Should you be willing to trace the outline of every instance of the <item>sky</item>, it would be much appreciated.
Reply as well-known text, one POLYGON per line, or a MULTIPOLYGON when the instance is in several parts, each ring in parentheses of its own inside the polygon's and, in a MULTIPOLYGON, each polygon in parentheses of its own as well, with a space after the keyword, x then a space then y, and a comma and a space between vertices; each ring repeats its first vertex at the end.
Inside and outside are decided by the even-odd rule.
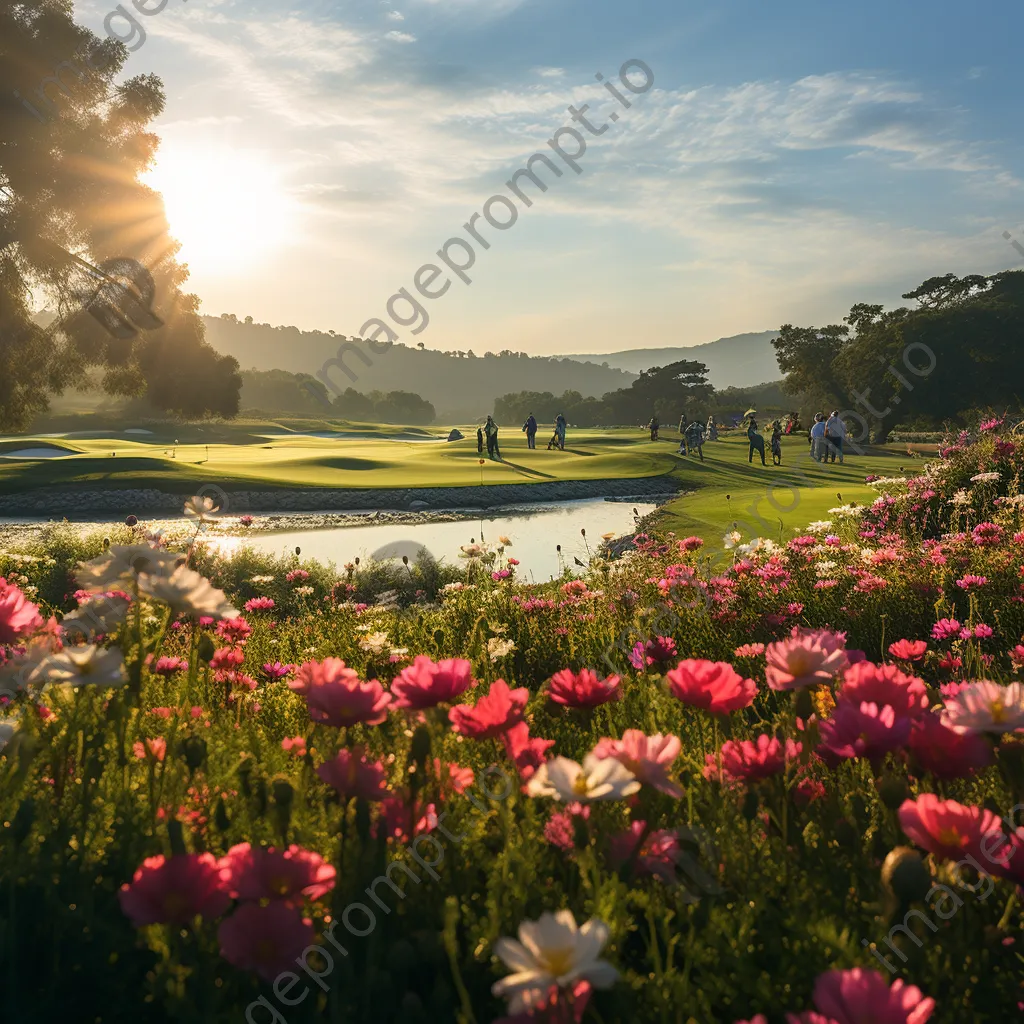
MULTIPOLYGON (((383 318, 404 343, 430 347, 553 354, 697 344, 741 332, 837 322, 856 301, 901 305, 900 295, 935 274, 991 273, 1024 265, 1003 231, 1024 242, 1024 148, 1020 99, 1024 65, 1024 8, 1013 2, 886 2, 629 0, 356 0, 308 3, 291 9, 268 0, 170 0, 160 12, 138 18, 147 37, 126 63, 125 76, 153 72, 165 82, 167 106, 153 128, 164 140, 148 180, 161 191, 204 312, 356 335, 371 318, 383 318), (563 170, 543 194, 525 181, 533 205, 513 202, 517 220, 503 231, 479 220, 469 285, 435 255, 450 237, 471 238, 463 226, 537 152, 563 170), (402 287, 415 296, 414 274, 427 263, 440 264, 451 284, 439 298, 419 300, 430 318, 403 328, 387 317, 388 300, 402 287), (547 145, 561 126, 574 127, 587 142, 577 173, 547 145), (571 120, 568 105, 588 105, 595 136, 571 120), (607 81, 631 104, 628 109, 604 87, 607 81)), ((76 16, 100 35, 112 2, 77 3, 76 16)), ((560 145, 571 157, 577 142, 563 132, 560 145)), ((500 200, 489 208, 495 218, 511 216, 500 200)), ((409 305, 391 304, 407 320, 409 305)))

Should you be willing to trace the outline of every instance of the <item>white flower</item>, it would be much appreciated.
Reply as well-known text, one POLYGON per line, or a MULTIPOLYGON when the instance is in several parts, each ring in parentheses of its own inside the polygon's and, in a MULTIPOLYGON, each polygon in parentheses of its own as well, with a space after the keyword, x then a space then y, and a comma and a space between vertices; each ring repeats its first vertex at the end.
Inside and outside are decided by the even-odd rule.
POLYGON ((493 995, 509 998, 508 1008, 511 1015, 530 1013, 547 995, 553 985, 563 988, 585 979, 595 988, 610 988, 618 978, 618 973, 612 965, 598 957, 609 937, 609 927, 595 917, 578 929, 573 913, 567 909, 553 915, 545 911, 537 921, 523 921, 518 930, 519 941, 508 938, 500 938, 495 945, 495 953, 513 973, 492 985, 493 995))
POLYGON ((992 482, 1000 480, 1000 472, 988 471, 990 472, 982 472, 971 477, 971 482, 979 483, 984 482, 992 482))
POLYGON ((728 550, 736 547, 742 541, 742 534, 737 530, 733 530, 724 534, 723 541, 724 548, 728 550))
POLYGON ((1004 687, 992 681, 981 680, 966 685, 953 697, 946 700, 942 718, 944 724, 961 734, 994 733, 1006 733, 1024 729, 1024 684, 1016 682, 1004 687))
POLYGON ((250 580, 251 583, 259 585, 269 584, 275 581, 275 576, 271 575, 255 575, 250 580))
POLYGON ((390 646, 390 641, 388 636, 385 632, 377 631, 370 634, 360 639, 359 644, 360 649, 377 654, 381 653, 390 646))
POLYGON ((177 566, 185 562, 185 555, 158 550, 147 544, 133 545, 112 545, 106 553, 85 563, 80 563, 76 571, 76 579, 82 588, 88 590, 106 590, 124 582, 133 583, 141 573, 156 575, 170 575, 177 566))
POLYGON ((961 506, 970 505, 970 497, 965 489, 958 489, 949 501, 949 504, 961 506))
POLYGON ((150 597, 168 604, 176 614, 191 614, 199 616, 210 616, 216 619, 236 618, 240 614, 231 604, 223 591, 213 587, 209 580, 185 566, 181 566, 169 576, 141 575, 139 581, 140 591, 150 597))
POLYGON ((814 566, 815 574, 820 578, 825 578, 830 576, 837 567, 838 563, 835 560, 823 559, 816 562, 814 566))
POLYGON ((840 507, 830 508, 828 511, 831 516, 838 518, 858 518, 863 514, 864 510, 863 506, 850 505, 838 506, 840 507))
POLYGON ((301 586, 294 589, 294 593, 299 596, 311 596, 314 592, 314 588, 310 586, 301 586))
POLYGON ((516 650, 516 645, 513 641, 501 639, 500 637, 490 637, 487 644, 490 660, 495 663, 501 658, 516 650))
POLYGON ((64 616, 60 624, 62 631, 66 634, 76 633, 84 637, 91 637, 97 633, 108 634, 124 623, 130 602, 123 597, 102 595, 81 603, 77 609, 64 616))
POLYGON ((828 533, 831 529, 833 525, 832 520, 823 520, 821 521, 815 521, 807 525, 806 529, 808 533, 814 534, 817 533, 828 533))
POLYGON ((66 647, 61 652, 44 657, 31 673, 28 680, 32 684, 65 684, 73 686, 93 685, 114 687, 123 685, 127 682, 121 650, 115 649, 103 649, 93 644, 82 647, 66 647))
POLYGON ((193 496, 184 503, 183 512, 188 518, 203 522, 213 521, 220 512, 220 506, 211 498, 207 496, 193 496))
POLYGON ((591 753, 585 757, 582 765, 566 757, 558 756, 542 764, 527 783, 527 793, 532 797, 545 796, 566 802, 587 802, 595 800, 617 800, 631 795, 640 789, 640 783, 632 773, 614 758, 599 759, 591 753))
POLYGON ((470 559, 479 558, 485 553, 485 547, 479 544, 472 544, 470 545, 464 545, 460 547, 460 553, 459 557, 470 559))

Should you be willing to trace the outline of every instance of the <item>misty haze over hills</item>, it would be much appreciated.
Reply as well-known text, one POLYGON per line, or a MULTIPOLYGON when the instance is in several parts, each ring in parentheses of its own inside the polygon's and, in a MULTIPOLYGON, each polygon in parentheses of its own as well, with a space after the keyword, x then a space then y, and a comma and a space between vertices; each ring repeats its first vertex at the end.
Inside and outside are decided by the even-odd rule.
POLYGON ((630 349, 607 354, 574 354, 564 357, 575 360, 603 364, 632 373, 638 373, 653 366, 663 366, 682 359, 698 360, 708 366, 710 381, 718 391, 730 387, 747 387, 778 380, 782 376, 771 341, 779 335, 776 330, 737 335, 698 345, 685 347, 630 349))
MULTIPOLYGON (((531 356, 506 350, 500 353, 443 351, 395 344, 385 351, 352 338, 341 367, 334 365, 326 372, 337 392, 351 387, 361 392, 401 390, 417 393, 434 405, 441 419, 468 419, 490 410, 496 397, 518 391, 548 391, 558 394, 570 389, 588 397, 627 387, 641 370, 685 359, 699 360, 709 367, 709 381, 718 389, 750 386, 781 378, 771 341, 778 333, 770 331, 740 335, 692 347, 625 350, 617 353, 531 356)), ((315 375, 338 355, 338 347, 346 344, 342 336, 320 331, 301 331, 294 327, 239 322, 235 317, 204 317, 208 341, 218 352, 236 357, 242 369, 282 370, 315 375)))

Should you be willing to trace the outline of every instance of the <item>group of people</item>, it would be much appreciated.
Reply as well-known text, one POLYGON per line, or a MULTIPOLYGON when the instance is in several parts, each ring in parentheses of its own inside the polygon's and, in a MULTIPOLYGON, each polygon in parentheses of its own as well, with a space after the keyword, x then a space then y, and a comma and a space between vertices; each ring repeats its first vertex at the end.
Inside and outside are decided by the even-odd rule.
POLYGON ((713 415, 709 416, 706 426, 696 419, 688 424, 685 413, 680 417, 679 424, 680 443, 677 454, 684 455, 698 454, 701 462, 704 462, 703 451, 703 445, 706 440, 713 441, 718 441, 718 429, 713 415))
MULTIPOLYGON (((485 443, 488 456, 494 460, 502 460, 498 440, 499 429, 492 416, 488 414, 485 424, 477 430, 478 454, 483 454, 485 443)), ((564 451, 566 435, 567 422, 563 414, 559 413, 556 418, 553 434, 547 445, 547 450, 554 448, 564 451)), ((526 434, 528 449, 536 449, 536 435, 538 431, 538 423, 532 411, 521 429, 526 434)))
MULTIPOLYGON (((748 457, 748 463, 752 463, 755 453, 759 454, 762 465, 766 465, 766 459, 765 440, 763 435, 759 433, 756 418, 752 414, 747 417, 748 457)), ((770 449, 772 457, 773 465, 781 465, 782 459, 781 437, 786 433, 791 432, 791 428, 785 429, 778 418, 770 423, 770 449)))
POLYGON ((843 445, 847 435, 846 427, 839 415, 838 410, 833 410, 827 419, 822 412, 816 413, 809 433, 810 453, 812 458, 821 463, 835 462, 837 457, 841 465, 844 457, 843 445))

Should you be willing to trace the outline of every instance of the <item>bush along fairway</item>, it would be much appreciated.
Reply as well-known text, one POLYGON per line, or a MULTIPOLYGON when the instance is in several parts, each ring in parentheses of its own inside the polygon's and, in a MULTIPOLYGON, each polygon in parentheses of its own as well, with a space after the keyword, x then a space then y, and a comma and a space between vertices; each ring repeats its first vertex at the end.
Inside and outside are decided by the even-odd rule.
MULTIPOLYGON (((200 529, 174 547, 130 518, 104 541, 53 528, 36 548, 0 554, 0 745, 0 919, 5 1019, 21 1022, 458 1022, 756 1022, 760 1024, 1002 1024, 1023 1009, 1020 885, 1024 884, 1024 582, 1024 439, 993 422, 947 443, 919 475, 876 478, 870 502, 838 502, 788 542, 732 537, 715 558, 699 536, 641 535, 624 558, 595 557, 583 578, 527 586, 509 547, 467 547, 460 567, 347 565, 339 572, 295 561, 225 560, 204 546, 200 529)), ((185 509, 200 525, 214 510, 198 498, 185 509)))

